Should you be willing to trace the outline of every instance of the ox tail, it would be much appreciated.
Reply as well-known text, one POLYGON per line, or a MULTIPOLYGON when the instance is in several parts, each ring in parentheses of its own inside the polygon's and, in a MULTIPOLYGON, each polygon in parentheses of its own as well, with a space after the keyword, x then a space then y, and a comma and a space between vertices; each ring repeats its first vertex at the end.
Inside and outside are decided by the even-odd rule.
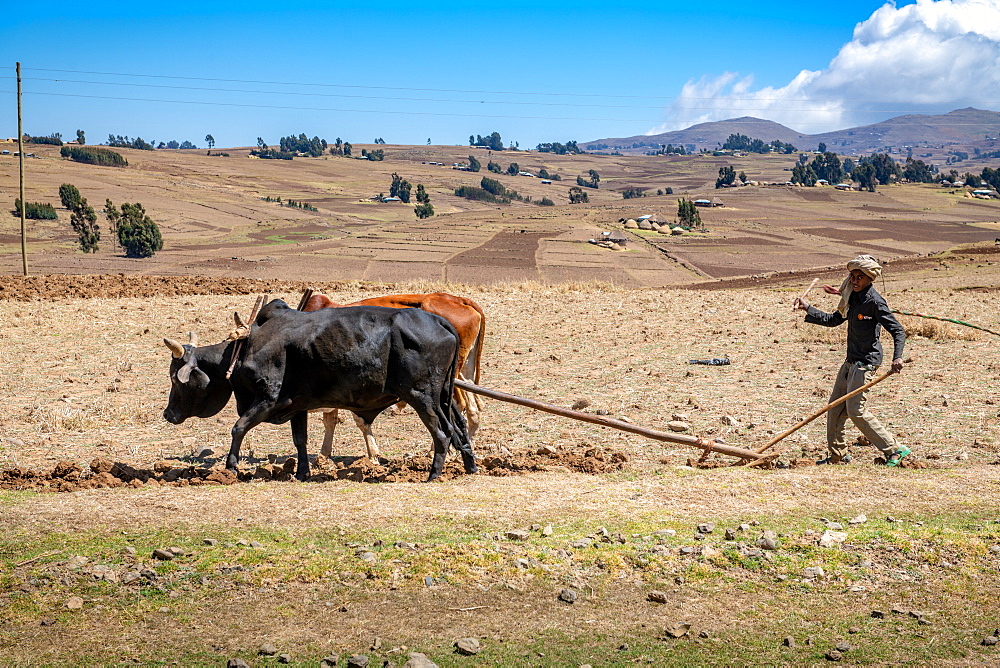
POLYGON ((469 440, 466 420, 457 407, 454 399, 456 375, 458 371, 459 339, 457 332, 449 322, 444 320, 455 339, 456 345, 447 377, 441 391, 440 406, 448 405, 450 409, 447 415, 443 414, 440 416, 454 427, 450 430, 450 442, 460 452, 467 452, 469 440))
MULTIPOLYGON (((474 371, 472 380, 476 385, 480 385, 481 365, 481 358, 486 326, 486 319, 485 314, 476 302, 470 299, 466 299, 467 305, 477 311, 480 317, 480 324, 479 329, 473 349, 470 356, 474 364, 474 371)), ((470 392, 466 392, 467 401, 473 401, 480 411, 485 403, 479 395, 470 392)))

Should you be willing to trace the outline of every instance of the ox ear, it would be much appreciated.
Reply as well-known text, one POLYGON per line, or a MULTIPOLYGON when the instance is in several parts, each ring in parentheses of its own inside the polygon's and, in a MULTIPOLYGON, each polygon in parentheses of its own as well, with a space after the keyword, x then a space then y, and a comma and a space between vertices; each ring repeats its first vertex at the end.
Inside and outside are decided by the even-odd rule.
POLYGON ((193 359, 192 361, 179 368, 176 375, 177 379, 180 383, 187 384, 189 381, 193 371, 198 371, 196 363, 193 359))
POLYGON ((172 357, 176 359, 182 358, 185 352, 183 345, 173 340, 168 338, 164 338, 163 341, 166 346, 171 350, 172 357))
POLYGON ((197 347, 198 343, 198 338, 194 332, 189 332, 189 345, 196 347, 197 347))
POLYGON ((233 317, 234 315, 234 321, 238 328, 239 327, 245 327, 246 325, 240 316, 238 312, 234 312, 233 317))

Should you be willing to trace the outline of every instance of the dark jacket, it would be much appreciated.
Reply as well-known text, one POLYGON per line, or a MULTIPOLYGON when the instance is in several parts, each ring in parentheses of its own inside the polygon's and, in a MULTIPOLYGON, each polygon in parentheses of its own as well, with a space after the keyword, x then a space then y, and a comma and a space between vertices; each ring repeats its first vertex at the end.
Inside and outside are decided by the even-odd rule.
POLYGON ((883 350, 879 340, 882 326, 892 335, 894 343, 893 359, 902 358, 905 341, 905 332, 902 326, 890 311, 884 299, 871 285, 866 289, 859 292, 852 291, 848 299, 848 313, 846 318, 837 311, 826 313, 812 306, 808 308, 805 322, 830 327, 836 327, 847 321, 848 325, 846 361, 852 363, 858 362, 879 367, 883 359, 883 350))

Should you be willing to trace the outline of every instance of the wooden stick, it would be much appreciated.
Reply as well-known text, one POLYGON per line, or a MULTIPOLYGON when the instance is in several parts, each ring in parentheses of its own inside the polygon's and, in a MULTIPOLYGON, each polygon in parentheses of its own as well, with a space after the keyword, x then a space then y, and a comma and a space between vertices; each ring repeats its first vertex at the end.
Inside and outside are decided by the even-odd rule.
POLYGON ((305 307, 313 294, 314 290, 310 287, 305 289, 299 304, 296 310, 302 311, 305 307))
POLYGON ((16 567, 20 567, 36 561, 40 559, 56 555, 66 551, 67 550, 63 549, 43 553, 36 556, 20 562, 14 565, 16 567))
POLYGON ((809 416, 797 424, 778 435, 756 451, 760 455, 772 446, 823 414, 884 380, 892 375, 891 371, 883 375, 856 389, 851 392, 840 397, 809 416))
POLYGON ((481 387, 467 381, 455 380, 455 386, 470 392, 533 409, 640 435, 655 440, 686 444, 698 448, 713 451, 747 460, 755 460, 766 458, 752 451, 691 436, 662 432, 613 419, 572 410, 534 400, 528 399, 481 387))
MULTIPOLYGON (((805 290, 799 298, 799 299, 804 300, 806 296, 811 290, 815 286, 819 279, 818 276, 812 280, 811 284, 805 289, 805 290)), ((793 305, 793 309, 795 308, 793 305)))

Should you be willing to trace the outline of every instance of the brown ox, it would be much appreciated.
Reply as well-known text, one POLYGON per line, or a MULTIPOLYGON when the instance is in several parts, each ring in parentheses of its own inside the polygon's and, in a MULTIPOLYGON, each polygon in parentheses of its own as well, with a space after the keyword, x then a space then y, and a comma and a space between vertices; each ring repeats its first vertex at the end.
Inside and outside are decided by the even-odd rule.
MULTIPOLYGON (((473 300, 439 292, 428 294, 390 295, 370 298, 347 304, 338 304, 321 294, 312 295, 304 307, 303 311, 315 311, 325 308, 366 305, 396 308, 417 308, 442 317, 451 323, 459 335, 459 351, 456 377, 479 384, 480 375, 480 363, 485 326, 485 314, 473 300)), ((466 416, 470 441, 475 434, 480 422, 480 401, 477 396, 455 387, 454 396, 458 407, 466 416)), ((325 430, 321 454, 327 457, 331 456, 333 437, 338 415, 337 408, 323 411, 323 419, 325 430)), ((370 427, 355 414, 355 421, 363 434, 369 458, 376 459, 380 454, 370 427)))

